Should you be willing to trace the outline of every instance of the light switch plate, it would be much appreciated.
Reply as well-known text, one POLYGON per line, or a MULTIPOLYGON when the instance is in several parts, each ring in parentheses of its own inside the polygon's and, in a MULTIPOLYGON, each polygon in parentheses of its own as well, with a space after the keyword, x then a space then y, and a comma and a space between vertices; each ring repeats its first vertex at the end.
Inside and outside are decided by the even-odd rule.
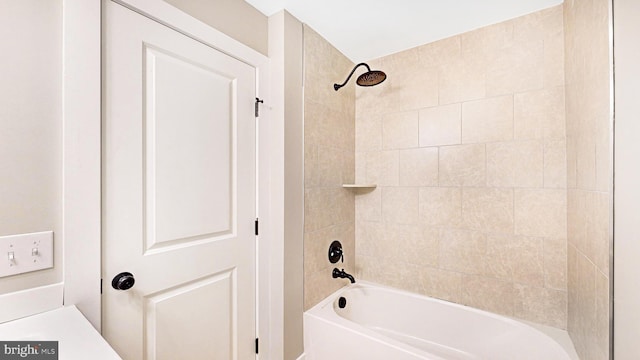
POLYGON ((51 231, 14 235, 0 237, 0 277, 5 277, 54 267, 53 266, 53 232, 51 231))

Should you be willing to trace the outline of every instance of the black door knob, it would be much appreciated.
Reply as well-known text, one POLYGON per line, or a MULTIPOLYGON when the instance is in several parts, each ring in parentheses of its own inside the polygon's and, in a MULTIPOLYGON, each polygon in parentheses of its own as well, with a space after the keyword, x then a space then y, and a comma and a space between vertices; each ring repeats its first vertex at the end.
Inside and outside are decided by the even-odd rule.
POLYGON ((114 277, 112 281, 112 287, 117 290, 127 290, 133 287, 135 283, 134 275, 128 272, 122 272, 114 277))

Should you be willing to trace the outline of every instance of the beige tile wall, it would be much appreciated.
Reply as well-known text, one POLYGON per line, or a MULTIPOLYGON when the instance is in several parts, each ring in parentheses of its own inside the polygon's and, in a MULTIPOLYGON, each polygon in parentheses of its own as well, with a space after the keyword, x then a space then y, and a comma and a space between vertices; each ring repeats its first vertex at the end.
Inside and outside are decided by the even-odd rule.
POLYGON ((558 6, 545 10, 371 61, 371 68, 384 70, 389 78, 378 87, 356 88, 356 115, 355 164, 357 182, 379 184, 373 192, 356 194, 356 261, 357 277, 565 329, 567 322, 567 238, 566 141, 565 130, 563 8, 558 6))
POLYGON ((611 0, 565 0, 564 5, 566 94, 566 102, 568 210, 568 329, 580 357, 585 360, 609 358, 609 278, 610 274, 609 263, 611 225, 609 219, 612 195, 611 188, 611 135, 612 131, 610 82, 612 74, 611 67, 610 42, 611 0))
POLYGON ((304 59, 305 63, 304 90, 304 114, 305 128, 304 132, 305 152, 304 174, 305 188, 304 261, 304 305, 305 311, 348 282, 348 280, 331 278, 331 273, 334 266, 328 262, 328 247, 333 240, 338 240, 343 244, 345 264, 335 264, 354 274, 355 252, 355 213, 354 193, 342 187, 342 183, 354 183, 355 159, 355 91, 353 82, 336 92, 332 86, 334 82, 342 83, 351 70, 354 64, 309 27, 304 26, 304 59))

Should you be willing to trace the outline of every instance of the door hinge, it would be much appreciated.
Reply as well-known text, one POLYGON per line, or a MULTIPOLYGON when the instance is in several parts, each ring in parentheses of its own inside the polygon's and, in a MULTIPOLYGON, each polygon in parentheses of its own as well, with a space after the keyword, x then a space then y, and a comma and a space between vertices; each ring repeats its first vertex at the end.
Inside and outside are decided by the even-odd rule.
POLYGON ((101 279, 100 282, 100 294, 104 293, 103 292, 103 279, 101 279))
POLYGON ((255 235, 258 236, 259 234, 259 220, 257 217, 254 224, 255 228, 255 235))
POLYGON ((255 117, 259 117, 259 104, 264 102, 264 101, 256 97, 255 100, 255 117))
POLYGON ((255 340, 255 353, 258 354, 259 352, 259 340, 257 337, 255 340))

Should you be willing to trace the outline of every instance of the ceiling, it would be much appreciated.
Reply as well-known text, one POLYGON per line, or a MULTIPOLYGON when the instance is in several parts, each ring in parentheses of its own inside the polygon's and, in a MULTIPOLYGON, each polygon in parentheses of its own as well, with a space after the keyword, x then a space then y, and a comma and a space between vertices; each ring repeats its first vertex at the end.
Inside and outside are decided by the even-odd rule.
POLYGON ((369 60, 431 42, 560 4, 564 0, 321 0, 244 0, 268 16, 284 9, 311 27, 354 62, 359 62, 369 60))

